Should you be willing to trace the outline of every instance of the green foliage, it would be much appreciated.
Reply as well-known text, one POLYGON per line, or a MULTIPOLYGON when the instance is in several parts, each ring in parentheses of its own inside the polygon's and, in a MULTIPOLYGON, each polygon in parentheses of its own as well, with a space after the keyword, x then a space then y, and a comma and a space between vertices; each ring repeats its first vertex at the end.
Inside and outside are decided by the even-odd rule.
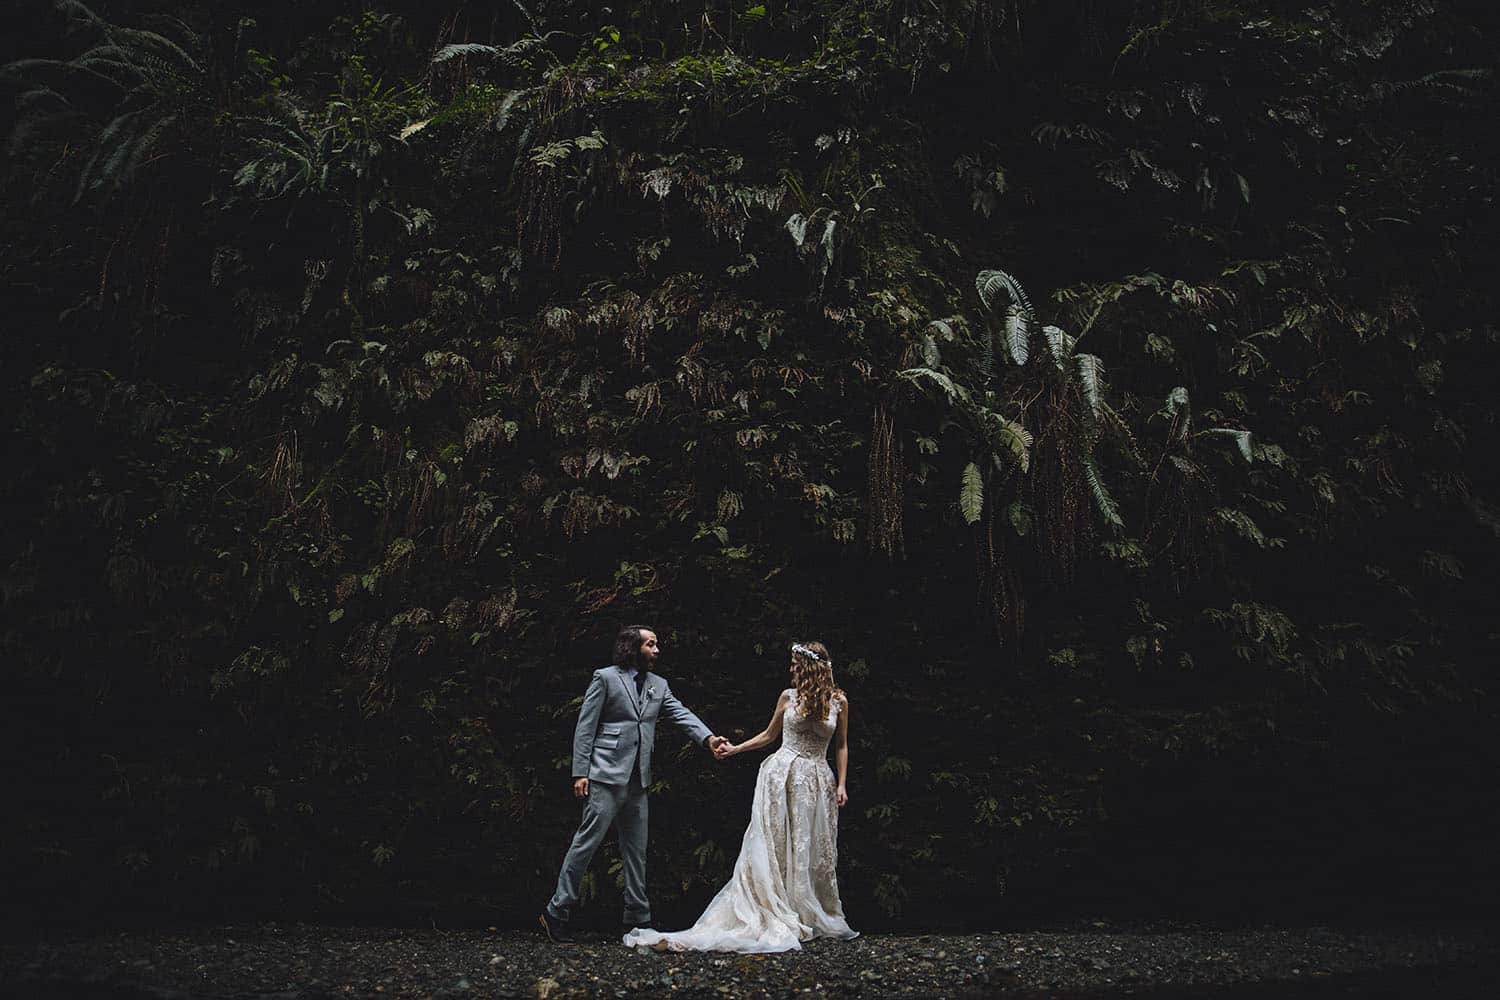
POLYGON ((143 165, 174 154, 196 130, 209 128, 213 109, 214 68, 201 37, 179 19, 159 15, 153 22, 155 29, 131 28, 108 22, 79 0, 57 0, 56 9, 69 20, 71 28, 95 39, 89 47, 70 59, 24 59, 7 64, 0 72, 29 86, 18 98, 20 118, 8 142, 11 152, 21 151, 41 133, 77 130, 90 149, 79 171, 75 198, 96 193, 108 199, 138 181, 143 165), (110 92, 101 102, 97 92, 101 86, 110 92))
MULTIPOLYGON (((273 24, 223 26, 204 5, 128 27, 62 2, 81 35, 25 43, 48 57, 6 67, 21 96, 4 185, 7 284, 23 291, 5 347, 17 431, 0 560, 1 646, 14 672, 15 731, 58 790, 36 789, 7 830, 6 856, 45 899, 111 874, 130 898, 222 899, 252 889, 286 911, 417 897, 500 911, 542 899, 576 809, 566 793, 568 739, 582 686, 621 620, 657 622, 675 689, 715 727, 753 731, 784 681, 786 637, 823 638, 854 706, 850 816, 839 842, 851 910, 917 921, 956 905, 932 887, 957 884, 983 902, 1113 830, 1103 804, 1129 781, 1175 761, 1267 756, 1390 720, 1488 717, 1490 546, 1500 534, 1494 478, 1494 300, 1484 269, 1495 229, 1490 52, 1500 27, 1442 2, 1288 9, 1264 3, 927 8, 882 1, 796 6, 507 7, 483 26, 369 12, 290 39, 273 24)), ((663 907, 706 891, 728 874, 745 774, 675 750, 667 734, 662 785, 654 790, 663 907)))

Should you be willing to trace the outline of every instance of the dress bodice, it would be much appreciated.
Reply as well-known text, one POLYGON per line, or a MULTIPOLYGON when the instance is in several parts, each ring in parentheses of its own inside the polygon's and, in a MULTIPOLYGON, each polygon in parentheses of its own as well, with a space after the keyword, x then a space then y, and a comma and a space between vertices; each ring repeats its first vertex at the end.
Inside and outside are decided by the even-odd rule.
POLYGON ((783 716, 783 739, 781 749, 793 752, 800 756, 825 757, 832 736, 836 729, 838 706, 837 700, 831 699, 827 715, 822 719, 809 719, 803 715, 796 690, 788 689, 790 703, 783 716))

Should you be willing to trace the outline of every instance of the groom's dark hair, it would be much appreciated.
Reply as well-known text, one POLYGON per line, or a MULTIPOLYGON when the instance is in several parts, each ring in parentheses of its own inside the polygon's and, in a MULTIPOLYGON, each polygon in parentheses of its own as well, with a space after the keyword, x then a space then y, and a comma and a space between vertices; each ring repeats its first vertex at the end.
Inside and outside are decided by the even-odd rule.
POLYGON ((621 628, 614 640, 613 661, 617 666, 640 669, 639 652, 642 641, 642 632, 647 630, 656 631, 649 625, 626 625, 621 628))

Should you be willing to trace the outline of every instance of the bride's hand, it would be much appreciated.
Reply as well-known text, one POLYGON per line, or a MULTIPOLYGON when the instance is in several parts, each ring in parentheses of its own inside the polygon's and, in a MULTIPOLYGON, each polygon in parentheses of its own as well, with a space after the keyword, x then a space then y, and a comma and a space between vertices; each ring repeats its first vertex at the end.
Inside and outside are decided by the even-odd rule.
POLYGON ((836 802, 838 807, 841 808, 845 806, 848 800, 846 788, 842 785, 838 785, 836 792, 836 802))
POLYGON ((739 752, 739 747, 731 743, 727 740, 722 741, 714 750, 715 757, 722 760, 734 755, 739 752))

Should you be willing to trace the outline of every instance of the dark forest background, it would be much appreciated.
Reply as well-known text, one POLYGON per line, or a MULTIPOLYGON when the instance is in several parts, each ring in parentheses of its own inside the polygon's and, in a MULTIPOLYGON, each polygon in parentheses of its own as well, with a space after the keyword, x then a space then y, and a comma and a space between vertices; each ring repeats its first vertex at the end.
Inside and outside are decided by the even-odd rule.
MULTIPOLYGON (((855 926, 990 927, 1074 915, 1316 920, 1488 915, 1495 894, 1497 437, 1495 6, 1486 0, 1026 0, 901 2, 154 3, 22 3, 2 40, 5 479, 0 484, 0 626, 6 773, 0 869, 13 922, 305 919, 498 923, 533 919, 577 820, 566 759, 578 699, 621 622, 655 624, 673 689, 716 730, 741 738, 769 717, 794 638, 827 642, 853 706, 850 793, 841 828, 841 888, 855 926)), ((753 763, 716 763, 669 732, 652 802, 651 884, 663 927, 688 922, 729 872, 748 808, 753 763)), ((594 866, 587 920, 614 921, 618 867, 610 845, 594 866)))

